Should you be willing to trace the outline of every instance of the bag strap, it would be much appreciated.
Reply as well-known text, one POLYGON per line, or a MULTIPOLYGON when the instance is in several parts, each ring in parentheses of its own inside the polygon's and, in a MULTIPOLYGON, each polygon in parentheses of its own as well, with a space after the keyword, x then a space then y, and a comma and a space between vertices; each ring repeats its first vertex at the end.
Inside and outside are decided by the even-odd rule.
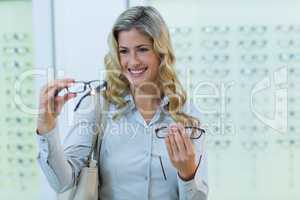
MULTIPOLYGON (((99 133, 97 134, 97 138, 95 147, 94 152, 94 157, 93 157, 98 163, 99 161, 100 153, 102 141, 104 134, 105 128, 106 130, 107 120, 108 108, 109 104, 108 101, 103 98, 103 104, 102 111, 100 110, 101 106, 96 106, 96 117, 98 116, 99 118, 96 122, 97 126, 99 126, 99 133)), ((100 102, 100 92, 97 96, 97 102, 100 102)))
POLYGON ((100 97, 102 93, 98 92, 94 95, 95 107, 95 133, 93 134, 92 141, 92 146, 88 156, 88 166, 96 166, 99 159, 100 150, 101 146, 101 142, 106 125, 107 113, 108 107, 108 103, 103 97, 104 102, 102 102, 100 97), (102 103, 104 104, 103 107, 102 105, 101 107, 102 103))

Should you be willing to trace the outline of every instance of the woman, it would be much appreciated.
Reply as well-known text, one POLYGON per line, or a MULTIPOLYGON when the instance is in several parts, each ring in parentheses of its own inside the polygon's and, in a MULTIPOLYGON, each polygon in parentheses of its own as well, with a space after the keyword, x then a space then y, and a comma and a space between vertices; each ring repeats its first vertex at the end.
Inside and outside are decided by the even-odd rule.
MULTIPOLYGON (((191 138, 187 126, 199 126, 199 114, 196 108, 186 102, 186 94, 178 80, 174 69, 175 59, 170 40, 168 28, 157 10, 152 7, 139 7, 131 7, 121 14, 114 24, 109 39, 110 50, 105 58, 107 89, 103 94, 102 98, 109 102, 109 110, 100 153, 100 171, 101 181, 100 198, 104 199, 201 199, 207 199, 207 165, 203 145, 204 137, 191 138), (166 125, 168 129, 157 131, 156 129, 166 125)), ((88 121, 85 126, 78 126, 79 121, 69 133, 64 143, 64 150, 60 144, 58 128, 56 126, 56 118, 65 102, 77 95, 69 93, 62 97, 54 95, 61 90, 71 85, 75 81, 71 79, 54 80, 42 89, 40 99, 40 114, 37 127, 38 139, 40 152, 38 159, 42 169, 53 188, 58 192, 63 192, 73 186, 75 179, 85 165, 91 146, 91 136, 93 132, 89 127, 95 120, 92 116, 93 111, 80 115, 80 119, 88 121)), ((90 106, 90 102, 85 100, 85 104, 90 106)), ((200 131, 192 128, 196 132, 200 131)))

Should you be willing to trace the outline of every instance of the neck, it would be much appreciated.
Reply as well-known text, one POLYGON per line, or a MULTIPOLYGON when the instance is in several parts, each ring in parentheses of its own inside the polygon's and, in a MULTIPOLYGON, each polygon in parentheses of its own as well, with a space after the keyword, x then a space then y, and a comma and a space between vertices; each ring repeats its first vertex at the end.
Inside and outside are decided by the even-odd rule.
POLYGON ((134 98, 135 104, 140 111, 143 112, 151 112, 149 113, 155 112, 161 100, 161 92, 158 88, 160 87, 153 87, 153 85, 149 87, 145 86, 143 88, 139 87, 135 88, 131 88, 131 92, 134 98))

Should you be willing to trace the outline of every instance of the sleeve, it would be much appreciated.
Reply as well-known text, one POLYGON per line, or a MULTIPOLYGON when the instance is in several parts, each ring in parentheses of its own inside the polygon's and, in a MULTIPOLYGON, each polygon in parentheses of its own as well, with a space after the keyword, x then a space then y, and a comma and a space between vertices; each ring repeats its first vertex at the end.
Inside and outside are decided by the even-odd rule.
MULTIPOLYGON (((198 161, 200 157, 201 154, 202 156, 201 161, 193 179, 188 181, 183 180, 177 175, 178 184, 179 188, 179 199, 182 200, 206 200, 208 196, 208 170, 207 155, 205 141, 205 135, 203 135, 199 140, 193 141, 196 151, 196 157, 198 161)), ((192 109, 186 111, 187 113, 191 113, 192 116, 197 117, 200 121, 200 115, 195 106, 191 105, 188 107, 192 109)))
POLYGON ((75 182, 75 177, 78 177, 81 170, 87 163, 88 155, 91 148, 92 139, 96 124, 95 119, 95 110, 91 101, 91 97, 84 100, 85 104, 84 109, 78 109, 74 117, 74 122, 63 143, 61 144, 58 127, 56 127, 48 133, 44 133, 43 135, 37 135, 37 139, 39 151, 38 156, 38 162, 50 185, 56 192, 61 193, 67 190, 73 186, 75 182))

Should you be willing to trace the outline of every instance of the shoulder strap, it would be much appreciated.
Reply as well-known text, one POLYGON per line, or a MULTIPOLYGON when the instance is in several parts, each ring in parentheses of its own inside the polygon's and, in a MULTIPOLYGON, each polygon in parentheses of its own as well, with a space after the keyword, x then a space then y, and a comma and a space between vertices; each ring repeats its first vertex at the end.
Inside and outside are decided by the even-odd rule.
POLYGON ((101 142, 106 125, 107 114, 108 106, 108 102, 107 102, 104 97, 103 100, 105 102, 101 102, 101 97, 100 99, 101 94, 102 93, 98 92, 94 95, 95 107, 95 127, 94 129, 95 133, 93 134, 92 141, 92 145, 88 158, 88 163, 89 167, 93 162, 93 165, 97 164, 97 162, 99 159, 100 150, 101 146, 101 142))
POLYGON ((104 98, 103 97, 103 102, 100 102, 100 93, 99 93, 95 96, 97 96, 96 101, 97 99, 96 103, 100 106, 96 106, 96 124, 97 124, 99 131, 97 135, 96 146, 95 144, 94 153, 94 159, 99 162, 100 152, 101 148, 102 140, 107 123, 108 105, 109 107, 108 101, 104 98), (103 105, 102 108, 101 110, 101 105, 103 105), (98 117, 100 118, 97 119, 97 116, 98 117))

